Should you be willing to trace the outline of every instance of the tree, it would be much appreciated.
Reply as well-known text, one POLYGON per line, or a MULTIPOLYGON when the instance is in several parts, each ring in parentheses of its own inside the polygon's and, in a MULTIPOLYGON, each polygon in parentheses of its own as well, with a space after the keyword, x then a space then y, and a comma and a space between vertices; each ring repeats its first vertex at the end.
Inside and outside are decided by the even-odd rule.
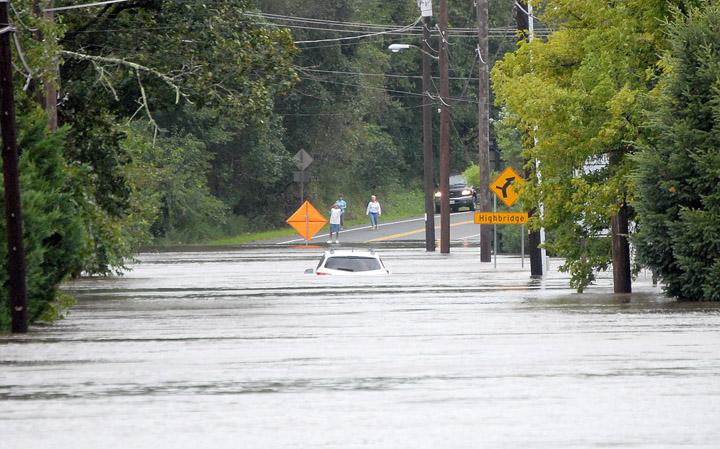
POLYGON ((636 172, 639 196, 635 204, 640 220, 638 232, 635 238, 639 262, 649 267, 659 276, 668 295, 684 299, 720 301, 720 174, 720 64, 720 5, 705 2, 702 7, 689 7, 686 14, 677 8, 668 26, 669 50, 662 62, 664 69, 655 108, 649 115, 645 145, 636 158, 637 166, 636 172))
POLYGON ((571 285, 582 291, 594 278, 594 272, 610 267, 614 247, 616 252, 615 291, 629 291, 629 252, 618 258, 627 248, 627 220, 633 216, 628 206, 635 195, 628 174, 632 165, 627 156, 634 151, 647 93, 654 87, 658 52, 664 47, 664 40, 658 23, 668 14, 668 3, 663 0, 636 0, 600 3, 589 0, 550 0, 541 2, 542 20, 555 30, 546 41, 538 39, 531 43, 522 43, 517 51, 506 55, 493 69, 492 78, 498 100, 509 112, 508 118, 524 135, 525 156, 530 160, 531 182, 526 183, 523 196, 528 207, 542 202, 545 208, 543 221, 537 215, 530 221, 533 228, 542 226, 554 230, 555 239, 547 244, 548 248, 566 259, 561 269, 571 272, 571 285), (541 182, 537 181, 534 160, 540 161, 541 182))
MULTIPOLYGON (((32 322, 42 317, 52 318, 53 313, 57 312, 53 305, 57 297, 57 286, 70 275, 81 270, 91 249, 87 231, 84 227, 82 217, 85 205, 85 198, 81 189, 82 170, 68 166, 63 157, 64 129, 51 134, 47 129, 47 119, 37 106, 25 99, 24 107, 19 108, 18 121, 19 138, 17 147, 22 149, 20 163, 26 256, 28 296, 28 317, 32 322)), ((0 330, 8 329, 10 313, 5 264, 7 260, 7 249, 4 243, 0 248, 0 306, 0 330)), ((0 235, 5 235, 5 220, 0 221, 0 235)), ((2 187, 0 183, 0 210, 4 209, 2 187)))
MULTIPOLYGON (((258 193, 273 189, 272 195, 286 186, 278 187, 291 173, 290 155, 282 145, 277 145, 280 128, 271 114, 275 98, 288 90, 297 79, 291 61, 295 51, 289 31, 260 25, 248 14, 250 3, 244 0, 199 3, 156 0, 137 1, 106 5, 93 15, 68 15, 63 43, 61 122, 71 124, 69 154, 71 159, 92 169, 88 187, 102 209, 95 215, 103 224, 124 222, 125 216, 137 216, 131 197, 135 191, 151 186, 140 178, 131 178, 134 158, 161 171, 179 168, 175 182, 182 182, 183 176, 189 175, 180 192, 170 193, 164 181, 154 185, 161 195, 157 221, 153 225, 153 234, 159 238, 184 235, 186 239, 201 239, 222 223, 223 209, 235 210, 251 198, 261 205, 267 198, 254 198, 258 193), (149 133, 136 126, 130 131, 125 125, 128 121, 145 122, 149 128, 149 133), (176 163, 180 160, 199 162, 183 167, 176 163), (158 159, 162 154, 171 155, 165 163, 158 159), (191 174, 187 169, 190 165, 198 169, 191 174), (137 141, 142 135, 149 145, 137 141), (137 153, 143 147, 149 154, 137 153)), ((116 262, 129 252, 112 250, 129 247, 123 239, 96 246, 109 253, 97 255, 98 266, 91 271, 105 271, 103 260, 116 262)), ((123 236, 114 232, 103 237, 123 236)))

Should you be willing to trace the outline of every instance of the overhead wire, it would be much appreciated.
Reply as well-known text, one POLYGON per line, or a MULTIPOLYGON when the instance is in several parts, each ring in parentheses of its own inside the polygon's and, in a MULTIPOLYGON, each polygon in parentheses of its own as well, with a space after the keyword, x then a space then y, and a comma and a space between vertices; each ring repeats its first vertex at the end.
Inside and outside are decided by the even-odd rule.
MULTIPOLYGON (((244 12, 243 15, 267 19, 270 20, 296 22, 310 24, 320 24, 332 26, 339 26, 361 28, 368 30, 373 29, 378 30, 390 30, 395 29, 396 25, 392 24, 375 24, 321 19, 265 13, 261 12, 244 12)), ((449 29, 449 32, 453 32, 476 35, 477 33, 477 28, 467 27, 455 27, 449 29)), ((515 32, 515 27, 511 25, 506 26, 490 28, 488 32, 515 32)), ((423 25, 410 28, 414 31, 421 32, 423 28, 423 25)), ((538 31, 543 31, 543 29, 538 29, 538 31)))
MULTIPOLYGON (((286 117, 297 117, 320 116, 347 116, 356 115, 352 112, 341 112, 339 113, 278 113, 278 115, 286 117)), ((414 109, 421 108, 425 105, 422 104, 417 105, 393 105, 393 109, 414 109)))
MULTIPOLYGON (((393 94, 421 97, 425 95, 423 93, 404 91, 392 89, 388 89, 384 87, 361 85, 363 84, 346 83, 337 81, 320 79, 318 78, 300 76, 301 79, 323 83, 353 87, 357 87, 365 89, 382 91, 393 94)), ((476 100, 468 98, 464 98, 450 97, 449 100, 453 101, 470 102, 474 103, 476 100)))
POLYGON ((540 20, 538 17, 533 14, 532 14, 527 10, 518 2, 515 0, 514 0, 514 4, 524 13, 529 17, 532 17, 533 19, 540 20))
POLYGON ((131 0, 106 0, 103 1, 85 4, 64 6, 60 7, 56 7, 43 9, 43 12, 57 12, 76 9, 80 9, 111 4, 127 2, 131 0))
POLYGON ((8 2, 12 11, 16 18, 17 23, 18 23, 24 28, 29 31, 33 33, 39 31, 37 30, 39 29, 30 27, 24 23, 19 13, 11 2, 8 2))
MULTIPOLYGON (((302 67, 296 66, 296 68, 301 70, 314 72, 321 73, 331 74, 346 75, 369 76, 373 76, 393 78, 401 78, 422 79, 422 75, 410 75, 394 74, 376 73, 354 72, 343 71, 325 70, 302 67)), ((449 77, 450 80, 476 80, 479 78, 453 77, 449 77)))
POLYGON ((406 30, 411 27, 415 26, 423 17, 419 17, 413 24, 391 31, 384 31, 355 36, 351 36, 335 38, 313 40, 297 41, 293 42, 296 44, 312 43, 327 42, 331 42, 349 40, 359 39, 387 34, 388 34, 394 31, 397 32, 406 30))

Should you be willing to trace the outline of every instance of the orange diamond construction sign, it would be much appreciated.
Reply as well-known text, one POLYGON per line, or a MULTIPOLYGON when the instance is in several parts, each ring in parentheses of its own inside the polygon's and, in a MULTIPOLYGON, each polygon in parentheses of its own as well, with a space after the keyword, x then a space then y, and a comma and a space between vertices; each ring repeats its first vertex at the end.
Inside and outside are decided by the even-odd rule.
POLYGON ((309 201, 305 201, 286 221, 290 225, 306 240, 311 240, 316 233, 326 225, 327 221, 325 218, 309 201))

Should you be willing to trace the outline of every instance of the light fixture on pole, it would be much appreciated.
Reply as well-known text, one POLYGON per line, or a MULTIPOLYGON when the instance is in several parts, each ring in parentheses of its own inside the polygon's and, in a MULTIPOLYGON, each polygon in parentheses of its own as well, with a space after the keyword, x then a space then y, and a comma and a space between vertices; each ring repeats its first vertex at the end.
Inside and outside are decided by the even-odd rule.
POLYGON ((403 50, 411 48, 411 44, 405 44, 395 43, 397 44, 392 44, 388 46, 388 50, 389 50, 394 53, 397 53, 403 50))

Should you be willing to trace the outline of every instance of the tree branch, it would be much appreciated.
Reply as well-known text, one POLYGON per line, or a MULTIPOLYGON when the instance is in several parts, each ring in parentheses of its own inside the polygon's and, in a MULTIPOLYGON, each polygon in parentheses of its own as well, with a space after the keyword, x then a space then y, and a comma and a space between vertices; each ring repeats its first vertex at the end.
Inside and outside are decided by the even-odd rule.
POLYGON ((90 61, 94 64, 99 63, 113 64, 131 68, 137 72, 141 72, 150 74, 162 80, 175 91, 175 104, 178 104, 181 96, 187 101, 192 104, 187 94, 183 93, 173 78, 152 68, 122 59, 84 54, 66 50, 61 50, 60 54, 66 57, 82 60, 90 61))

